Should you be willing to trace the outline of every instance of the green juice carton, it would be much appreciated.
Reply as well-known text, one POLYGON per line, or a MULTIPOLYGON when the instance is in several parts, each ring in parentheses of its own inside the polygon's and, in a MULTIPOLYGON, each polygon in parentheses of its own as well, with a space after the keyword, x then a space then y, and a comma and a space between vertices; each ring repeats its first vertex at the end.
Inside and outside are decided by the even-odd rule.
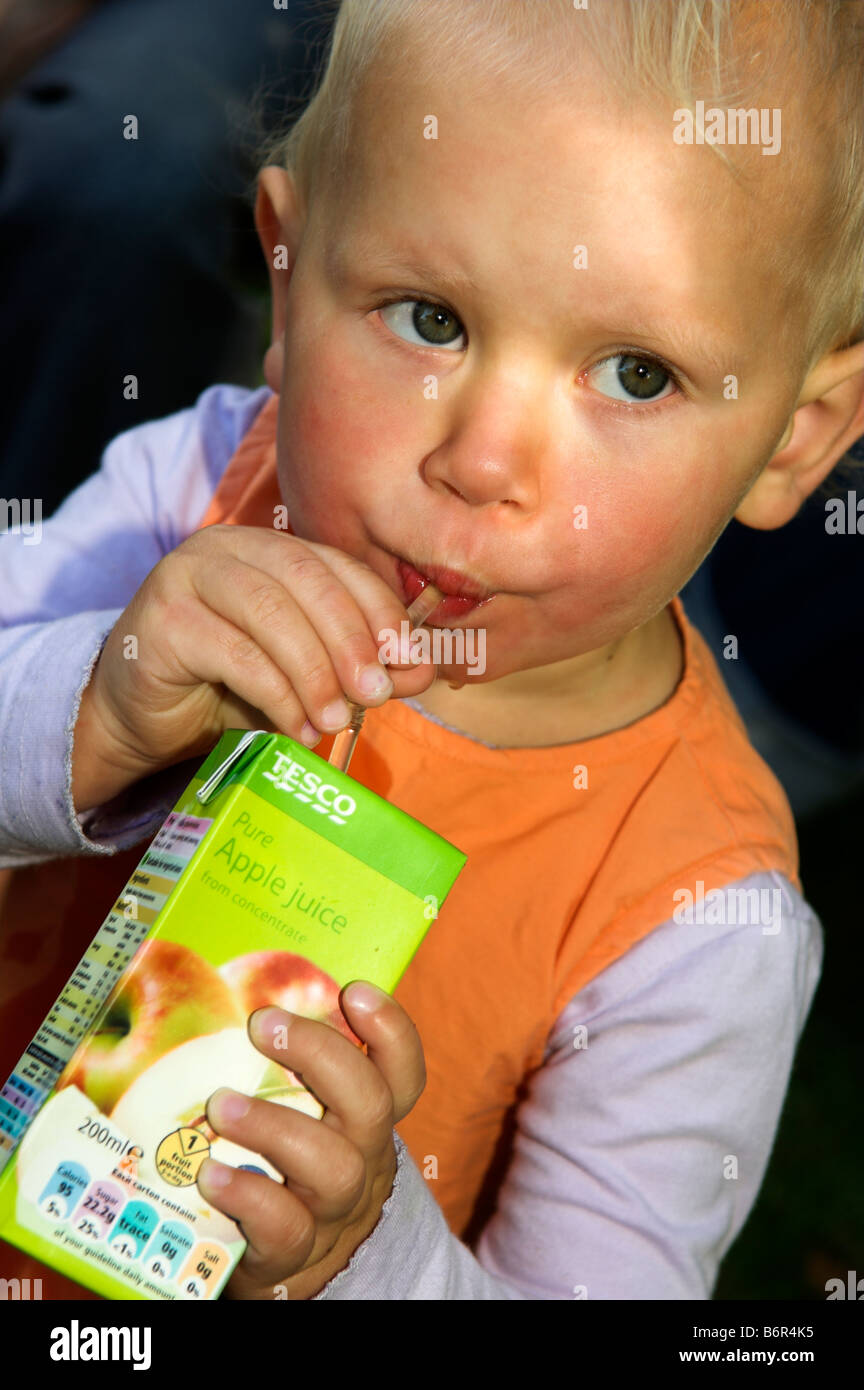
POLYGON ((204 1300, 218 1297, 245 1247, 238 1225, 202 1199, 195 1176, 205 1156, 281 1179, 267 1160, 218 1136, 208 1124, 204 1105, 222 1085, 321 1117, 322 1107, 290 1070, 268 1059, 252 1045, 246 1029, 249 1013, 270 1003, 328 1023, 359 1044, 338 1007, 339 989, 353 979, 367 979, 392 993, 465 862, 461 851, 286 735, 227 731, 169 814, 39 1032, 0 1093, 0 1236, 107 1299, 204 1300))

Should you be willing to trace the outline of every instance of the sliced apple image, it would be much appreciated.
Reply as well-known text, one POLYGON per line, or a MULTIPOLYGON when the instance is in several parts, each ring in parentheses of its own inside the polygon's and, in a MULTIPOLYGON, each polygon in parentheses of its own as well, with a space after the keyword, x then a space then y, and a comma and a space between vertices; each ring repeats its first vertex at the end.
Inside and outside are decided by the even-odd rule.
POLYGON ((245 1027, 231 1027, 212 1034, 187 1040, 164 1054, 136 1078, 111 1111, 111 1119, 138 1142, 159 1138, 181 1126, 196 1126, 204 1117, 206 1101, 215 1090, 224 1086, 252 1095, 270 1063, 250 1042, 245 1027))
POLYGON ((194 1178, 201 1160, 208 1155, 222 1157, 227 1141, 219 1140, 206 1121, 205 1108, 208 1097, 220 1087, 226 1086, 252 1096, 268 1063, 248 1039, 245 1028, 236 1027, 186 1041, 157 1059, 126 1091, 111 1113, 111 1121, 144 1150, 138 1169, 139 1180, 169 1185, 193 1201, 200 1199, 194 1178), (169 1161, 172 1146, 193 1159, 185 1176, 169 1161), (190 1139, 199 1133, 202 1141, 190 1155, 190 1139), (180 1136, 173 1145, 171 1136, 180 1136))
MULTIPOLYGON (((340 987, 334 979, 305 957, 283 950, 263 950, 236 957, 220 967, 219 973, 233 991, 246 1017, 260 1008, 275 1005, 295 1014, 329 1024, 357 1045, 363 1045, 348 1024, 339 1006, 340 987)), ((323 1108, 302 1085, 298 1077, 287 1069, 279 1067, 274 1072, 287 1073, 294 1087, 290 1099, 281 1099, 284 1089, 281 1077, 271 1075, 266 1098, 301 1109, 317 1116, 323 1115, 323 1108), (308 1099, 309 1106, 296 1104, 300 1093, 308 1099)))
POLYGON ((136 1079, 111 1112, 111 1120, 145 1149, 145 1158, 152 1156, 165 1136, 183 1128, 197 1129, 211 1144, 220 1140, 206 1120, 206 1104, 213 1091, 226 1086, 244 1094, 291 1106, 293 1092, 301 1103, 293 1107, 318 1116, 321 1112, 320 1106, 293 1078, 288 1070, 267 1059, 251 1042, 244 1028, 229 1028, 218 1033, 189 1040, 162 1056, 136 1079))
MULTIPOLYGON (((202 1201, 194 1184, 194 1166, 189 1167, 192 1180, 184 1187, 177 1184, 178 1171, 172 1166, 166 1168, 164 1144, 170 1137, 182 1132, 181 1146, 190 1157, 189 1138, 197 1131, 205 1142, 190 1155, 199 1159, 207 1155, 234 1166, 252 1163, 280 1181, 282 1177, 264 1160, 214 1132, 206 1120, 205 1106, 210 1095, 222 1086, 298 1109, 318 1118, 322 1112, 320 1105, 285 1070, 269 1060, 253 1046, 244 1028, 232 1028, 184 1042, 158 1059, 136 1079, 111 1112, 111 1121, 144 1150, 137 1173, 141 1181, 167 1183, 194 1200, 202 1201)), ((229 1240, 237 1237, 229 1224, 219 1238, 229 1240)))
POLYGON ((158 1059, 185 1041, 246 1023, 233 992, 214 967, 196 952, 180 944, 158 938, 145 942, 113 992, 96 1031, 76 1052, 58 1082, 57 1089, 75 1084, 104 1113, 109 1113, 134 1082, 158 1059))

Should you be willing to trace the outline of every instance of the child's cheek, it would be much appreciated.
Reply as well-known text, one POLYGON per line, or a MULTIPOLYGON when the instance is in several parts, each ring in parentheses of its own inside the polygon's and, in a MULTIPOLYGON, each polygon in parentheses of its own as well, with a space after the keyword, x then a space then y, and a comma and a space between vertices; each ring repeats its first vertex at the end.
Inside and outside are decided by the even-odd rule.
POLYGON ((296 374, 287 378, 280 405, 279 446, 279 474, 282 496, 290 515, 305 536, 338 546, 348 538, 341 533, 346 520, 368 489, 377 483, 384 433, 380 412, 370 408, 361 380, 352 380, 343 363, 334 354, 322 350, 308 359, 296 374))
POLYGON ((598 641, 610 640, 616 630, 633 626, 651 616, 683 586, 712 544, 720 518, 735 502, 728 485, 713 467, 705 468, 695 485, 696 460, 686 467, 657 457, 643 459, 639 467, 615 468, 613 461, 578 481, 562 498, 549 552, 555 558, 550 578, 555 589, 555 574, 565 580, 566 592, 555 595, 562 619, 598 641))

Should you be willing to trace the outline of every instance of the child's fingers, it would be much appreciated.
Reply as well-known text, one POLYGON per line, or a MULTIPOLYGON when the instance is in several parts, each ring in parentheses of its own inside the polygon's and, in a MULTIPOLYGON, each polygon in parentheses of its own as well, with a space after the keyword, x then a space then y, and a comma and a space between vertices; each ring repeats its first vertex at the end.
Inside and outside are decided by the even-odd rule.
POLYGON ((210 610, 226 619, 252 642, 286 678, 311 723, 323 732, 332 732, 345 726, 350 716, 345 696, 370 704, 379 703, 392 693, 393 685, 377 658, 377 649, 352 598, 318 559, 312 561, 318 571, 329 578, 311 577, 311 594, 296 588, 288 589, 269 573, 227 554, 219 565, 209 567, 193 576, 197 596, 210 610), (378 682, 378 691, 362 690, 364 664, 378 682), (317 605, 314 618, 304 603, 317 605))
POLYGON ((426 1080, 425 1055, 417 1028, 410 1016, 392 996, 364 981, 352 981, 342 991, 340 1003, 351 1028, 367 1046, 368 1060, 374 1063, 392 1098, 392 1122, 397 1125, 413 1108, 425 1088, 426 1080))
MULTIPOLYGON (((374 645, 373 658, 377 659, 379 647, 391 633, 398 641, 403 634, 402 624, 407 622, 407 609, 399 596, 381 576, 366 563, 346 552, 322 543, 303 541, 301 553, 305 562, 312 554, 333 574, 337 587, 335 593, 350 593, 365 622, 359 627, 359 634, 365 639, 367 632, 374 645)), ((430 661, 419 663, 411 660, 406 662, 404 671, 413 687, 410 692, 400 688, 399 694, 414 693, 428 686, 428 677, 435 673, 430 661), (428 675, 418 687, 412 679, 418 668, 428 675)), ((270 538, 277 543, 267 551, 267 569, 284 582, 285 549, 284 540, 275 535, 270 538), (275 561, 279 568, 273 569, 270 561, 275 561)), ((311 593, 312 607, 306 602, 306 592, 286 583, 298 601, 302 602, 311 621, 318 627, 319 615, 327 622, 326 614, 321 614, 315 603, 315 595, 311 593)), ((360 660, 366 660, 367 650, 364 643, 360 660)), ((400 672, 391 671, 394 683, 400 672)), ((344 634, 337 633, 338 640, 344 640, 344 634)), ((254 563, 263 564, 259 557, 254 563)), ((260 556, 260 546, 255 553, 260 556)))
MULTIPOLYGON (((341 583, 350 591, 364 614, 378 649, 387 642, 391 649, 411 628, 405 627, 408 617, 405 605, 384 580, 365 563, 346 553, 332 547, 310 542, 309 547, 321 556, 341 583)), ((427 690, 435 675, 435 667, 430 658, 418 659, 410 654, 405 662, 387 661, 387 669, 393 683, 394 694, 399 697, 418 695, 427 690)))
POLYGON ((172 638, 174 661, 199 681, 227 687, 235 696, 270 720, 274 728, 300 741, 303 727, 307 720, 305 709, 288 676, 249 635, 201 602, 196 601, 184 630, 172 638))
POLYGON ((237 1222, 248 1244, 239 1269, 261 1284, 273 1283, 301 1269, 314 1253, 317 1259, 320 1255, 315 1248, 319 1233, 315 1219, 306 1204, 287 1187, 265 1176, 219 1164, 209 1158, 200 1168, 197 1180, 199 1188, 206 1201, 237 1222), (229 1179, 225 1186, 217 1186, 213 1178, 221 1172, 229 1179))
POLYGON ((220 544, 215 563, 190 566, 190 575, 200 599, 255 639, 277 665, 288 673, 313 726, 327 733, 345 725, 347 713, 338 724, 324 712, 344 699, 370 707, 381 703, 395 693, 398 679, 400 694, 415 694, 427 688, 435 672, 430 662, 391 679, 378 658, 378 632, 386 629, 398 633, 407 613, 398 598, 368 566, 332 548, 290 540, 271 533, 255 534, 252 530, 231 528, 230 534, 210 539, 220 544))
MULTIPOLYGON (((328 609, 335 599, 350 594, 365 621, 357 628, 353 622, 341 636, 359 640, 360 650, 349 652, 349 658, 360 664, 377 658, 378 645, 377 636, 380 629, 399 630, 399 623, 407 618, 407 609, 392 588, 366 563, 335 547, 284 535, 264 528, 213 526, 193 534, 179 549, 194 555, 206 553, 219 559, 227 553, 268 573, 289 591, 316 625, 320 606, 328 609)), ((350 605, 340 609, 343 616, 354 613, 350 605)))
POLYGON ((344 1000, 351 1028, 369 1047, 369 1057, 334 1028, 271 1006, 256 1011, 249 1020, 249 1035, 256 1048, 302 1078, 305 1085, 327 1110, 322 1123, 333 1124, 368 1156, 386 1146, 394 1124, 411 1110, 425 1087, 425 1058, 417 1029, 405 1011, 392 997, 371 987, 379 1007, 371 1014, 356 1007, 350 996, 344 1000))
POLYGON ((383 1077, 358 1046, 330 1025, 269 1005, 250 1015, 248 1026, 249 1037, 259 1051, 299 1077, 326 1112, 319 1122, 336 1129, 354 1143, 363 1154, 370 1155, 377 1151, 389 1140, 392 1128, 392 1097, 383 1077))
POLYGON ((210 1097, 207 1104, 207 1118, 218 1135, 264 1157, 285 1178, 287 1183, 318 1221, 330 1222, 339 1219, 354 1209, 363 1194, 366 1181, 366 1163, 358 1148, 343 1135, 310 1115, 270 1100, 252 1098, 222 1087, 210 1097), (234 1105, 238 1110, 246 1107, 244 1114, 231 1114, 234 1105))
POLYGON ((304 541, 303 545, 318 557, 327 566, 342 585, 349 590, 366 618, 370 630, 376 633, 381 627, 398 629, 399 623, 407 617, 407 611, 399 596, 381 576, 366 563, 355 556, 336 547, 317 542, 304 541))

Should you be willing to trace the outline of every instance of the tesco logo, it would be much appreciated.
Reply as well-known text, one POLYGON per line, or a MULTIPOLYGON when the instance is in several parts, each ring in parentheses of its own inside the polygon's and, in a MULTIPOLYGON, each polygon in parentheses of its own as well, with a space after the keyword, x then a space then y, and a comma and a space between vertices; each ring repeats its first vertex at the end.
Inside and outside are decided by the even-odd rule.
POLYGON ((307 769, 288 754, 276 752, 272 770, 263 772, 262 776, 273 783, 278 790, 286 792, 302 802, 309 804, 313 810, 323 815, 334 824, 344 825, 356 809, 356 803, 352 797, 332 784, 324 782, 321 776, 307 769))

